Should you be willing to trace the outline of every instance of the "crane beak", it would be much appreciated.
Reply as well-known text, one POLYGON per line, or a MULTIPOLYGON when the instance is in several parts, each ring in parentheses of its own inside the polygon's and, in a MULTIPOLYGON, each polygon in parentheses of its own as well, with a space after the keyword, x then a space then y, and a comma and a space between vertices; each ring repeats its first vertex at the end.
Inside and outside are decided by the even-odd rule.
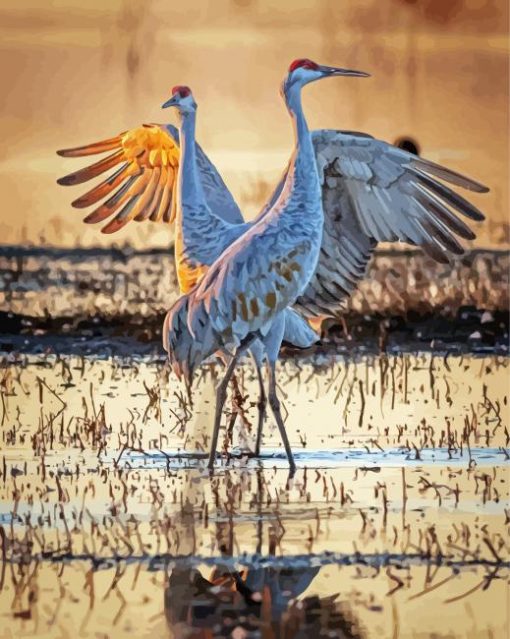
POLYGON ((333 67, 325 66, 320 64, 320 70, 323 74, 324 77, 344 76, 353 77, 370 77, 370 74, 362 71, 353 70, 349 69, 333 67))
POLYGON ((174 94, 171 98, 164 103, 163 103, 161 108, 163 109, 165 108, 177 106, 177 99, 175 95, 174 94))

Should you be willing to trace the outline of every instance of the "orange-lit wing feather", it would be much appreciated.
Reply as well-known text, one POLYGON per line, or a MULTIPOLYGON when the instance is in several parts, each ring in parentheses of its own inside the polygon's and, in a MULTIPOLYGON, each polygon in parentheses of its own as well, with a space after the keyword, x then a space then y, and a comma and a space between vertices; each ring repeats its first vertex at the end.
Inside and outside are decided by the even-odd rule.
POLYGON ((176 141, 165 127, 155 124, 150 124, 132 129, 112 138, 84 146, 57 151, 62 157, 81 157, 112 152, 99 161, 78 170, 59 179, 58 183, 66 186, 80 184, 99 176, 120 164, 113 173, 82 196, 71 202, 74 208, 86 208, 106 198, 101 205, 84 218, 85 223, 99 223, 111 218, 101 231, 105 233, 113 233, 122 228, 132 220, 142 221, 148 219, 167 222, 173 221, 174 200, 173 196, 179 160, 179 149, 176 141))

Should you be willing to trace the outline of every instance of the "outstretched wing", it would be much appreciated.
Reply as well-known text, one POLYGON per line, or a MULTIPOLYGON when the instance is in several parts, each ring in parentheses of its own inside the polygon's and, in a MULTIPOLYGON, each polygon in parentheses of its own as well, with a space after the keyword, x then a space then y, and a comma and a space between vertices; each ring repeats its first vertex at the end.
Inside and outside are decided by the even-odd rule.
POLYGON ((476 221, 484 220, 483 214, 473 205, 438 179, 475 192, 488 192, 487 187, 448 169, 366 135, 321 129, 312 133, 316 154, 317 164, 322 183, 324 213, 325 217, 323 240, 317 270, 304 294, 298 300, 297 307, 308 315, 333 315, 338 312, 342 299, 349 295, 365 272, 370 255, 378 242, 406 242, 421 247, 437 261, 448 262, 450 253, 461 254, 464 250, 458 239, 475 239, 473 231, 459 218, 459 214, 476 221))
POLYGON ((102 233, 115 233, 133 219, 140 221, 147 219, 170 222, 172 218, 172 197, 178 165, 179 155, 178 147, 174 139, 163 126, 155 125, 144 125, 121 134, 114 138, 76 148, 58 151, 59 155, 66 157, 78 157, 98 154, 110 151, 111 153, 101 160, 74 172, 58 180, 59 184, 68 186, 84 183, 105 173, 114 167, 118 167, 113 173, 86 193, 71 203, 76 208, 87 208, 99 203, 104 198, 108 198, 84 218, 87 223, 109 222, 102 228, 102 233))
MULTIPOLYGON (((59 179, 58 183, 66 186, 80 184, 107 173, 111 169, 118 167, 101 182, 71 204, 76 208, 88 208, 107 198, 84 219, 88 223, 96 223, 109 220, 101 231, 105 233, 114 233, 132 220, 141 221, 146 220, 172 222, 175 203, 176 179, 179 161, 178 131, 170 125, 149 124, 132 129, 110 139, 80 147, 62 150, 57 153, 64 157, 79 157, 112 152, 101 160, 59 179)), ((241 223, 243 219, 239 209, 216 169, 197 144, 197 156, 202 183, 209 206, 216 215, 232 223, 241 223)))

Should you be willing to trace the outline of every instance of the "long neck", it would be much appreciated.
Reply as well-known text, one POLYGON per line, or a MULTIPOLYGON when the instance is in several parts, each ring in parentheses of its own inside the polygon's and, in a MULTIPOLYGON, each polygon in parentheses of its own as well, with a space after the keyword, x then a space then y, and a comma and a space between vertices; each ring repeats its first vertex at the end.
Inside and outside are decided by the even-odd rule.
POLYGON ((177 199, 178 211, 183 207, 195 207, 205 203, 205 199, 198 172, 195 139, 196 113, 193 112, 181 117, 180 125, 179 129, 180 133, 180 142, 181 154, 178 173, 178 182, 177 199))
POLYGON ((291 87, 285 97, 286 105, 291 117, 294 132, 296 152, 295 168, 296 178, 305 177, 300 175, 303 170, 308 171, 311 161, 315 161, 314 151, 310 133, 302 107, 301 96, 301 87, 291 87))
POLYGON ((237 236, 228 235, 232 227, 241 229, 241 225, 231 225, 212 213, 205 196, 197 156, 195 137, 195 113, 190 113, 181 118, 179 129, 181 153, 178 174, 176 201, 175 230, 175 257, 179 284, 182 293, 188 293, 201 278, 207 269, 237 236))

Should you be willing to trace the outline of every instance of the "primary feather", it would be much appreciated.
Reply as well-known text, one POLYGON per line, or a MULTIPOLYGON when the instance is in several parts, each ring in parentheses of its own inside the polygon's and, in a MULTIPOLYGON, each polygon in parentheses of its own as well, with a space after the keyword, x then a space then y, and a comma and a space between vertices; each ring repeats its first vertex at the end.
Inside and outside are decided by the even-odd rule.
MULTIPOLYGON (((86 208, 109 196, 109 200, 85 218, 86 223, 97 223, 112 218, 101 231, 113 234, 134 219, 141 221, 147 219, 158 221, 171 222, 176 178, 179 160, 179 137, 177 129, 173 125, 147 124, 122 133, 115 137, 88 145, 57 151, 62 157, 83 157, 113 151, 110 155, 93 164, 78 170, 59 179, 58 183, 65 186, 80 184, 99 176, 121 163, 120 169, 71 204, 77 208, 86 208)), ((197 157, 201 180, 210 207, 216 214, 233 223, 242 223, 243 219, 238 207, 218 172, 198 144, 197 157)))

